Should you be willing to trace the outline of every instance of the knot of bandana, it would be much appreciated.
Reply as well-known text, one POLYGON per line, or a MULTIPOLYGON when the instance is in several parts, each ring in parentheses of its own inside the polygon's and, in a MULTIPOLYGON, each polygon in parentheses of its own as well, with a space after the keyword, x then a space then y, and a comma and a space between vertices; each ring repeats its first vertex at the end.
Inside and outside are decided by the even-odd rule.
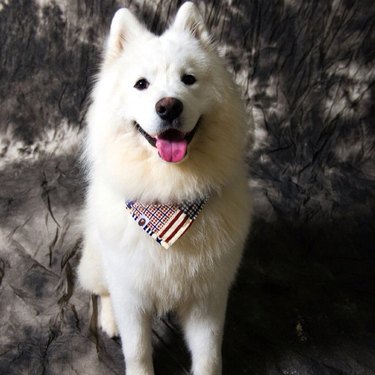
POLYGON ((184 202, 178 205, 165 205, 157 204, 145 205, 139 202, 133 201, 126 201, 126 208, 133 218, 143 230, 158 242, 162 246, 167 249, 185 233, 196 219, 202 208, 209 198, 209 197, 192 202, 184 202))

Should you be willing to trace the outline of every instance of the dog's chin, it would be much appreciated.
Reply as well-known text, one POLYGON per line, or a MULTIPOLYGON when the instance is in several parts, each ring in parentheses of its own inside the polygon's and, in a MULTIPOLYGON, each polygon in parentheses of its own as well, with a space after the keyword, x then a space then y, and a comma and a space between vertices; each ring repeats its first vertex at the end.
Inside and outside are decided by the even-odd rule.
POLYGON ((145 131, 138 122, 134 122, 134 125, 137 130, 148 142, 151 146, 157 149, 159 157, 165 162, 177 164, 183 162, 186 158, 188 154, 188 146, 192 140, 198 128, 201 121, 201 116, 194 127, 191 131, 186 133, 171 127, 162 132, 155 136, 152 136, 145 131))

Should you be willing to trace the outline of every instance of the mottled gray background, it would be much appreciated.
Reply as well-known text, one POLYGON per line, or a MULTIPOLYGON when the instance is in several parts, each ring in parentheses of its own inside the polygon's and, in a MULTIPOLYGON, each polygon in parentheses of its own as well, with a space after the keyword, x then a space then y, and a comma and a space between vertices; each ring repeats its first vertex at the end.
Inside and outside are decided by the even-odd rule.
MULTIPOLYGON (((231 295, 224 345, 224 374, 375 374, 374 187, 375 183, 374 148, 375 9, 373 0, 224 0, 197 1, 211 31, 216 35, 221 53, 242 89, 244 97, 256 120, 254 150, 248 154, 250 178, 256 206, 253 229, 239 276, 231 295)), ((124 367, 119 340, 110 340, 97 330, 96 322, 97 300, 78 289, 74 277, 82 239, 75 223, 83 197, 83 183, 78 158, 93 75, 97 72, 101 48, 113 14, 120 6, 128 6, 155 32, 162 31, 182 1, 16 0, 0 0, 0 374, 121 374, 124 367)), ((165 375, 189 373, 189 358, 180 333, 171 316, 155 322, 154 335, 156 373, 165 375)))

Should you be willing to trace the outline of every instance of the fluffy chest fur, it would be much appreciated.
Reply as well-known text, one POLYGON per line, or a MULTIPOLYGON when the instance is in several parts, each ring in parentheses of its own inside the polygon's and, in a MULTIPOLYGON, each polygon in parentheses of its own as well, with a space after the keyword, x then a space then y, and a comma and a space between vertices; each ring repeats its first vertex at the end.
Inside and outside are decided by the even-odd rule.
POLYGON ((250 205, 247 191, 246 180, 242 179, 211 197, 192 226, 170 249, 166 250, 144 232, 125 209, 125 200, 113 192, 105 185, 92 187, 90 196, 93 201, 86 212, 88 218, 94 218, 93 231, 100 249, 106 278, 109 284, 122 289, 124 285, 128 288, 136 290, 150 304, 150 308, 154 308, 160 313, 181 307, 193 297, 203 298, 214 289, 220 288, 220 284, 226 285, 231 282, 242 252, 243 245, 249 224, 249 214, 250 205))

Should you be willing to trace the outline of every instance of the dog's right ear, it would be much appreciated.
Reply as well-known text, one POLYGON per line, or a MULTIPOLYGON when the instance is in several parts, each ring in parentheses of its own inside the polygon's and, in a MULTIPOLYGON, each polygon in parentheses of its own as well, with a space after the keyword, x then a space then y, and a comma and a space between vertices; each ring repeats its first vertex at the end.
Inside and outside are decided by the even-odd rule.
POLYGON ((108 37, 106 49, 106 60, 112 60, 120 56, 126 47, 127 42, 131 40, 136 37, 142 33, 149 33, 148 31, 128 9, 122 8, 116 12, 112 20, 109 37, 108 37))
POLYGON ((172 26, 174 29, 186 31, 188 32, 205 46, 210 48, 213 45, 212 38, 209 33, 203 18, 197 6, 192 2, 189 1, 182 4, 177 13, 175 20, 172 26))

